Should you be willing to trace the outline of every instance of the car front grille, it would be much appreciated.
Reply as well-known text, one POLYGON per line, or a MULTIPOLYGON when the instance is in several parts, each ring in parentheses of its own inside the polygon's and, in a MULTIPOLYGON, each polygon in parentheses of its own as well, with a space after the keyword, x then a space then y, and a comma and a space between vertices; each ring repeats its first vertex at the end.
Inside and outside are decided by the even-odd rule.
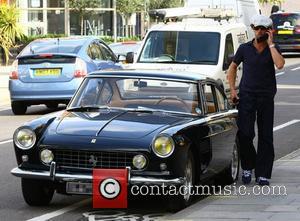
POLYGON ((53 150, 54 154, 55 162, 57 163, 58 169, 88 169, 90 170, 94 168, 107 168, 105 169, 132 167, 132 158, 138 153, 118 152, 91 151, 63 150, 53 150))

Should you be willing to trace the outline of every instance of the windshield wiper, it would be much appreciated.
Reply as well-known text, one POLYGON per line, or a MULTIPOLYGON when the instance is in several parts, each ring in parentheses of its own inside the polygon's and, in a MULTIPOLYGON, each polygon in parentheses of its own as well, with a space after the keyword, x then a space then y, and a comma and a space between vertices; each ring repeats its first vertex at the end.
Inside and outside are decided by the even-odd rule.
POLYGON ((84 111, 99 110, 110 110, 112 109, 108 106, 103 106, 91 105, 87 105, 85 106, 80 106, 68 108, 67 111, 84 111))

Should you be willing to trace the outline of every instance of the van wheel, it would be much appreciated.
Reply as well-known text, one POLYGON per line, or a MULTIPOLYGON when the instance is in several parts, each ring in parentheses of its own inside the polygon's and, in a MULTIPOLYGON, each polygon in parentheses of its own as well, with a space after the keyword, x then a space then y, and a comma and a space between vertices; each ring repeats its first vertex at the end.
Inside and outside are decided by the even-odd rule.
POLYGON ((54 194, 54 189, 49 182, 40 180, 28 179, 22 178, 21 181, 23 197, 27 204, 31 206, 44 206, 48 205, 51 201, 54 194))
POLYGON ((27 110, 27 106, 22 102, 17 101, 13 101, 12 103, 11 101, 11 106, 12 112, 16 115, 21 115, 25 114, 27 110))
POLYGON ((188 188, 194 186, 195 182, 195 164, 193 155, 191 150, 189 150, 186 155, 187 156, 183 156, 183 158, 176 169, 177 171, 174 173, 178 176, 183 177, 185 180, 183 184, 179 186, 178 185, 177 192, 179 194, 168 196, 168 210, 174 212, 175 212, 184 208, 190 205, 192 201, 193 196, 188 188), (186 194, 181 194, 179 193, 184 193, 186 194))

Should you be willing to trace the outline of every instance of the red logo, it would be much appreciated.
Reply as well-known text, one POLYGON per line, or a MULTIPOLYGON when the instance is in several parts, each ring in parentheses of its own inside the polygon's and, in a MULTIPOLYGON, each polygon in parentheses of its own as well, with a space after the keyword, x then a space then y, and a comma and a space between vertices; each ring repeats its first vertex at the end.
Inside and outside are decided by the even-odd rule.
POLYGON ((128 169, 93 169, 93 208, 127 208, 127 191, 128 173, 128 169))

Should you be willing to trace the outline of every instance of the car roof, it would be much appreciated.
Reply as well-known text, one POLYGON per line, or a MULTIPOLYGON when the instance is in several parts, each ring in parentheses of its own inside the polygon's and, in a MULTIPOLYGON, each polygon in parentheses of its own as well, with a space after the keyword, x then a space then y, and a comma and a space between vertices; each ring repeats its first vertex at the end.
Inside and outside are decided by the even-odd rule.
POLYGON ((19 57, 21 57, 29 55, 41 54, 45 53, 60 54, 78 54, 82 48, 83 48, 87 45, 94 40, 98 39, 101 41, 100 39, 96 37, 86 36, 77 36, 73 37, 51 38, 46 38, 36 39, 26 46, 18 56, 19 57))
POLYGON ((111 77, 122 77, 122 76, 126 77, 130 76, 131 77, 136 77, 155 78, 162 78, 175 80, 186 81, 194 81, 194 82, 202 80, 213 80, 206 76, 198 73, 182 71, 176 71, 156 70, 136 70, 138 69, 131 70, 127 69, 125 70, 119 70, 103 71, 99 71, 93 72, 88 75, 88 77, 104 76, 111 77))

